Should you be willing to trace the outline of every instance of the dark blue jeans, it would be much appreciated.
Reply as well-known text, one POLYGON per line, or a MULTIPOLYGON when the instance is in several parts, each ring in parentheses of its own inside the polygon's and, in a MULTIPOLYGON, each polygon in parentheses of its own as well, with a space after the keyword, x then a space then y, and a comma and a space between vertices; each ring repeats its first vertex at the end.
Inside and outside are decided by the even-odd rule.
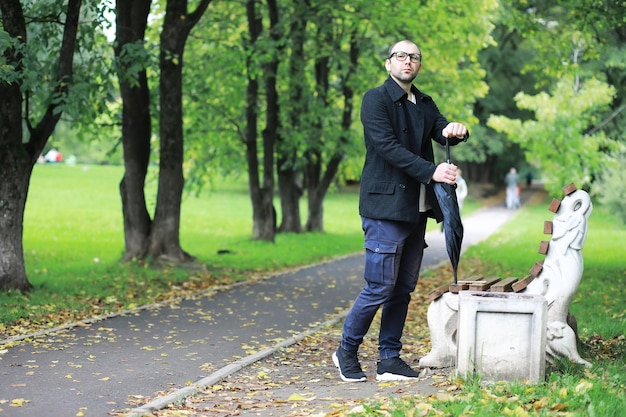
POLYGON ((356 299, 344 322, 341 347, 351 352, 356 352, 368 330, 380 306, 382 305, 381 323, 379 335, 379 358, 385 359, 399 356, 402 345, 401 340, 410 300, 417 283, 424 250, 426 246, 424 239, 427 219, 426 215, 419 214, 418 223, 412 223, 371 219, 362 217, 362 224, 365 240, 365 259, 364 278, 367 283, 356 299))

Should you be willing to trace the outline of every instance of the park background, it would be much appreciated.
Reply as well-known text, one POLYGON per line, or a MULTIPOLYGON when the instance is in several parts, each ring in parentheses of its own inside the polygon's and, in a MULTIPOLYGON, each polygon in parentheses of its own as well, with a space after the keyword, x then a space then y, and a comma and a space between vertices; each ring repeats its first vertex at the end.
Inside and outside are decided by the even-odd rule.
MULTIPOLYGON (((423 50, 423 68, 416 85, 435 98, 443 113, 470 126, 471 140, 453 150, 453 161, 462 167, 477 204, 502 188, 504 175, 512 165, 545 186, 549 196, 560 197, 560 188, 570 182, 590 192, 604 223, 596 228, 612 235, 593 244, 607 268, 586 274, 601 282, 612 280, 601 300, 609 305, 593 328, 607 341, 624 334, 624 310, 613 303, 624 276, 623 259, 625 207, 624 175, 625 11, 621 2, 568 1, 522 2, 479 1, 427 2, 275 2, 176 1, 90 2, 49 0, 2 3, 1 117, 0 190, 0 274, 3 335, 13 336, 180 295, 212 284, 223 283, 360 250, 362 242, 355 199, 363 153, 358 110, 362 93, 385 79, 383 64, 389 45, 401 38, 413 38, 423 50), (64 156, 62 163, 36 163, 53 148, 64 156)), ((490 250, 478 254, 504 268, 522 267, 514 260, 490 250)), ((537 239, 519 238, 510 244, 525 244, 524 251, 534 252, 537 239)), ((620 395, 623 400, 623 380, 608 371, 620 395)))

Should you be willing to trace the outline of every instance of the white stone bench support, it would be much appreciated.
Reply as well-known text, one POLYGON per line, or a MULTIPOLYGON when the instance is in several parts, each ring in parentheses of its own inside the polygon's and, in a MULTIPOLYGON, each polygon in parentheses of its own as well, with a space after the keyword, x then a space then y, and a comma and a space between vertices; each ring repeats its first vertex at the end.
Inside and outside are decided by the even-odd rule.
POLYGON ((545 297, 538 295, 461 291, 459 296, 457 367, 457 374, 462 377, 477 373, 483 382, 493 382, 501 380, 514 380, 536 382, 542 381, 545 376, 546 349, 547 305, 545 297))

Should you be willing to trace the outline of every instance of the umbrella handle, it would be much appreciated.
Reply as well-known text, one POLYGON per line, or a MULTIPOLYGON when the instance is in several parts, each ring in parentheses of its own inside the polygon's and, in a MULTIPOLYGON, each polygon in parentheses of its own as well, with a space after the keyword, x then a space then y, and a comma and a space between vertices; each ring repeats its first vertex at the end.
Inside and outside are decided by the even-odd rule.
MULTIPOLYGON (((451 160, 450 155, 450 148, 449 141, 448 137, 446 137, 445 141, 446 154, 447 162, 448 164, 452 163, 449 161, 451 160)), ((453 186, 454 189, 458 188, 456 182, 453 186)), ((456 274, 455 276, 455 284, 456 282, 456 274)))

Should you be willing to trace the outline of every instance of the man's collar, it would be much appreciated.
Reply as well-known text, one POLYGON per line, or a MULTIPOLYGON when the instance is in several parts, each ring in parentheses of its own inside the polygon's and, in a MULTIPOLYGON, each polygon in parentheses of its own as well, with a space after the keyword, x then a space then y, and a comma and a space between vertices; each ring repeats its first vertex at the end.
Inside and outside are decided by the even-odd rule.
POLYGON ((403 88, 393 79, 390 74, 384 84, 384 85, 388 92, 390 96, 394 102, 398 101, 402 98, 407 95, 403 88))
MULTIPOLYGON (((384 84, 385 87, 393 101, 396 102, 406 96, 407 94, 401 86, 389 75, 384 84)), ((431 97, 421 92, 415 85, 411 85, 411 90, 416 97, 417 101, 421 101, 425 99, 431 99, 431 97)))

